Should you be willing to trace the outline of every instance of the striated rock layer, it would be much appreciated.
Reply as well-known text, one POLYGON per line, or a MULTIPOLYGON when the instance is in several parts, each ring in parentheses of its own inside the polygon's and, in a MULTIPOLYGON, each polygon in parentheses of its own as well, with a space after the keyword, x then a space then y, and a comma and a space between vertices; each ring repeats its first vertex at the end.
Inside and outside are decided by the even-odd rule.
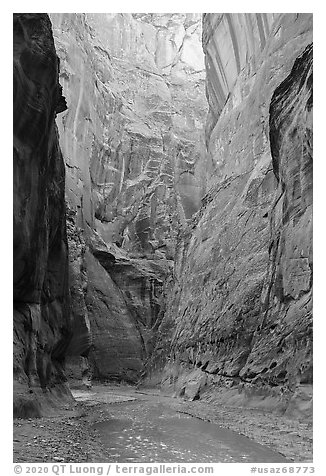
POLYGON ((311 253, 312 159, 312 50, 312 14, 205 14, 203 20, 203 44, 207 69, 206 87, 209 111, 206 129, 208 188, 200 209, 193 218, 190 225, 181 230, 175 259, 174 278, 168 297, 167 308, 160 330, 161 335, 151 369, 166 367, 162 386, 194 400, 210 393, 210 398, 226 400, 237 405, 245 404, 285 410, 294 414, 309 414, 311 407, 312 364, 311 307, 312 261, 311 253), (165 352, 167 339, 171 341, 168 360, 166 364, 165 352))
POLYGON ((31 393, 39 394, 37 389, 41 387, 45 395, 49 388, 64 382, 63 363, 71 335, 68 278, 68 255, 65 218, 65 169, 60 150, 55 122, 56 114, 65 110, 66 106, 58 79, 58 60, 55 50, 50 19, 46 14, 14 14, 14 140, 14 158, 13 167, 14 187, 13 236, 14 240, 13 259, 14 281, 14 381, 15 387, 14 412, 16 416, 37 415, 41 408, 31 393), (28 387, 30 393, 26 395, 28 387))
MULTIPOLYGON (((66 166, 66 196, 69 208, 69 237, 71 253, 72 301, 75 334, 69 352, 89 359, 95 377, 136 381, 143 370, 143 363, 153 347, 153 333, 161 312, 163 282, 172 265, 178 228, 198 210, 205 187, 204 125, 206 114, 204 57, 201 44, 201 14, 119 14, 51 14, 56 48, 61 61, 60 78, 69 108, 59 119, 60 142, 66 166)), ((71 368, 72 376, 77 369, 71 368)))

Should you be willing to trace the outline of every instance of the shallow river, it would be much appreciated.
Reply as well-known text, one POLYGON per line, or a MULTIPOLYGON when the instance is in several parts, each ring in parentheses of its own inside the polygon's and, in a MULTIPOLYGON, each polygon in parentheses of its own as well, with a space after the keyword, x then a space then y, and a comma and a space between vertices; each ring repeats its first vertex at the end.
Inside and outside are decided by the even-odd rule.
POLYGON ((288 461, 281 455, 253 441, 230 430, 221 428, 217 425, 183 414, 171 409, 159 398, 146 400, 139 400, 125 403, 111 404, 112 418, 95 425, 103 442, 107 448, 112 462, 158 462, 195 462, 199 463, 240 462, 246 463, 253 462, 284 462, 288 461))

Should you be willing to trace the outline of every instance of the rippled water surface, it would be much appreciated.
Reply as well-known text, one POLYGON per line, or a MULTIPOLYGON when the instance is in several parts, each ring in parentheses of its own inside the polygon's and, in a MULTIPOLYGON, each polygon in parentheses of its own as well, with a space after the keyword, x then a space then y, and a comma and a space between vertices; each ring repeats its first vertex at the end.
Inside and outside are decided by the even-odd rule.
POLYGON ((95 427, 100 433, 102 440, 108 449, 111 461, 120 462, 209 462, 213 463, 226 462, 287 462, 283 456, 245 437, 216 425, 175 411, 157 399, 157 401, 137 401, 111 405, 114 418, 98 423, 95 427))

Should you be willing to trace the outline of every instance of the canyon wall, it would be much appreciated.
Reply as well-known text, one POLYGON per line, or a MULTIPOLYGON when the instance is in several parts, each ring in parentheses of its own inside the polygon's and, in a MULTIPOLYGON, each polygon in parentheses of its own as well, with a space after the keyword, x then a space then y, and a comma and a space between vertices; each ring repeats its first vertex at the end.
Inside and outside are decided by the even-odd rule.
POLYGON ((203 398, 226 401, 230 404, 260 406, 302 415, 311 412, 312 353, 311 314, 312 258, 311 254, 312 156, 312 14, 205 14, 203 18, 203 45, 207 70, 206 89, 209 111, 206 127, 207 163, 207 190, 201 206, 188 225, 181 227, 176 254, 173 280, 167 298, 167 308, 159 331, 160 336, 151 365, 151 372, 164 367, 163 388, 192 399, 203 398))
MULTIPOLYGON (((137 381, 143 370, 143 364, 154 344, 153 338, 161 315, 163 283, 172 269, 178 230, 198 209, 206 189, 204 128, 207 112, 204 57, 201 44, 201 14, 142 14, 51 14, 56 48, 61 61, 60 79, 69 109, 58 119, 61 146, 66 166, 66 196, 68 207, 68 234, 71 259, 72 293, 72 308, 75 332, 69 351, 90 360, 94 377, 137 381)), ((87 362, 82 361, 87 375, 87 362)))
POLYGON ((59 64, 54 45, 50 20, 46 14, 14 14, 13 34, 14 104, 13 172, 14 186, 13 190, 14 204, 13 216, 14 334, 14 416, 34 416, 40 413, 41 406, 39 398, 40 387, 45 395, 51 388, 60 384, 63 390, 65 379, 63 368, 65 353, 72 333, 70 318, 68 276, 68 254, 65 217, 65 168, 60 149, 55 121, 56 114, 65 110, 66 106, 58 79, 59 64))
POLYGON ((311 414, 312 345, 312 14, 204 14, 136 14, 50 14, 54 37, 47 14, 16 14, 14 18, 14 376, 17 392, 16 415, 40 412, 26 391, 41 387, 44 391, 65 381, 63 370, 65 356, 69 354, 68 376, 81 377, 87 386, 92 378, 134 382, 147 375, 149 383, 161 381, 163 389, 186 398, 226 401, 230 404, 273 408, 294 415, 311 414), (53 40, 60 60, 60 79, 67 102, 66 106, 58 79, 58 62, 53 40))

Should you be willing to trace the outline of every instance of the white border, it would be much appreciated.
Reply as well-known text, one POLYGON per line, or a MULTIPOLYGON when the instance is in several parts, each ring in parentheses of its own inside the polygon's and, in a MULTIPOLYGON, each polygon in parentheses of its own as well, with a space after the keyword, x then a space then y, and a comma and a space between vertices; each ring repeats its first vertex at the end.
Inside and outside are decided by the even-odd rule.
MULTIPOLYGON (((40 12, 89 12, 91 7, 91 12, 104 12, 109 9, 115 14, 114 7, 119 7, 118 12, 198 12, 199 9, 206 12, 222 11, 229 12, 314 12, 314 154, 315 160, 314 183, 314 361, 315 368, 314 399, 315 410, 314 415, 314 462, 316 469, 326 468, 323 442, 325 423, 325 371, 326 357, 324 352, 326 335, 325 328, 325 287, 326 283, 325 238, 324 225, 326 221, 325 210, 326 195, 325 144, 325 113, 326 77, 324 73, 325 51, 325 12, 321 2, 285 1, 262 2, 254 1, 246 2, 234 1, 220 2, 214 1, 186 2, 164 1, 159 5, 151 1, 134 3, 129 1, 109 2, 66 2, 59 0, 55 2, 36 1, 32 2, 20 1, 8 2, 2 8, 2 22, 0 30, 1 60, 1 111, 0 115, 1 127, 1 173, 2 181, 0 189, 1 245, 2 267, 0 275, 1 305, 1 338, 0 351, 2 393, 1 418, 2 454, 6 456, 1 474, 12 474, 12 316, 12 140, 12 13, 21 11, 40 12)), ((236 465, 232 464, 237 474, 242 474, 236 470, 236 465)))

